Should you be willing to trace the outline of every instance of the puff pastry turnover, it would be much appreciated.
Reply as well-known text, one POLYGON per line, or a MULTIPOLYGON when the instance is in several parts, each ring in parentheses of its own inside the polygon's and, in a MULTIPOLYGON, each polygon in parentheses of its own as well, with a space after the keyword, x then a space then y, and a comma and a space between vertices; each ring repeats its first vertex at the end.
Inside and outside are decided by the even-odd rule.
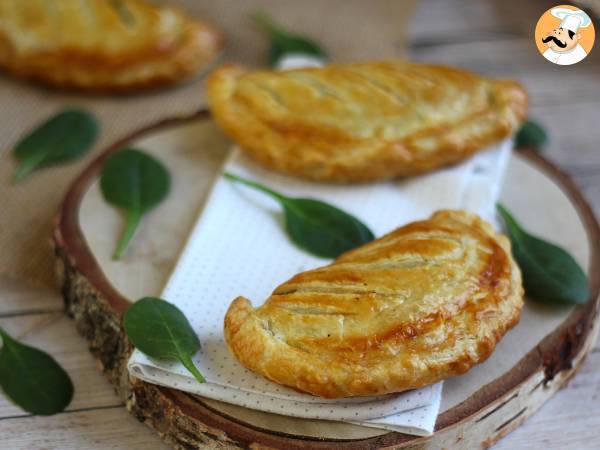
POLYGON ((175 82, 191 77, 204 67, 222 48, 222 35, 209 24, 193 20, 177 10, 169 7, 156 7, 140 0, 122 0, 123 8, 121 14, 113 1, 105 0, 1 0, 0 5, 0 66, 18 76, 35 80, 59 87, 93 90, 124 90, 158 86, 175 82))
POLYGON ((523 302, 523 292, 520 272, 512 257, 508 240, 475 215, 460 211, 439 211, 427 220, 411 223, 361 247, 344 254, 328 266, 301 273, 279 286, 261 307, 254 309, 246 298, 239 297, 231 304, 225 318, 225 338, 231 351, 243 365, 275 382, 315 395, 330 398, 379 395, 421 387, 464 372, 487 358, 505 333, 518 322, 523 302))
POLYGON ((281 71, 266 71, 249 72, 238 66, 222 66, 212 73, 207 80, 208 99, 215 119, 234 140, 255 159, 272 169, 312 179, 336 182, 358 182, 419 174, 447 164, 455 163, 513 133, 526 114, 527 95, 517 82, 491 80, 466 71, 448 67, 414 64, 398 61, 355 64, 335 64, 324 67, 281 71))

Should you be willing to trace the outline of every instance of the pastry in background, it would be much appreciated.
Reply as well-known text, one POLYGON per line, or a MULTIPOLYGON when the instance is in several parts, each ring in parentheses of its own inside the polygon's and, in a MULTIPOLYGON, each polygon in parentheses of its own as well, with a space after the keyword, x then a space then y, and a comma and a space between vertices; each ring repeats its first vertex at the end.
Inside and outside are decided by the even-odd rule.
POLYGON ((439 211, 426 220, 410 223, 383 237, 342 255, 330 265, 298 274, 278 287, 261 307, 254 309, 247 299, 239 297, 231 304, 225 318, 224 331, 229 349, 245 367, 277 383, 318 396, 329 398, 382 395, 422 387, 464 372, 489 357, 499 340, 519 321, 523 300, 523 291, 519 269, 513 259, 508 239, 494 232, 492 227, 475 215, 462 211, 439 211))
POLYGON ((177 9, 167 6, 156 6, 140 0, 88 0, 84 1, 62 0, 1 0, 0 5, 0 66, 16 76, 58 87, 95 91, 127 91, 176 83, 197 75, 222 50, 223 40, 221 33, 211 25, 189 17, 177 9))
POLYGON ((250 155, 268 168, 310 179, 334 182, 364 182, 420 174, 464 159, 476 152, 512 135, 526 115, 527 96, 522 87, 514 81, 489 79, 464 70, 442 66, 415 64, 399 61, 385 61, 351 64, 334 64, 320 68, 309 68, 283 71, 265 70, 252 72, 238 66, 226 65, 215 70, 207 79, 207 94, 212 113, 220 126, 250 155))

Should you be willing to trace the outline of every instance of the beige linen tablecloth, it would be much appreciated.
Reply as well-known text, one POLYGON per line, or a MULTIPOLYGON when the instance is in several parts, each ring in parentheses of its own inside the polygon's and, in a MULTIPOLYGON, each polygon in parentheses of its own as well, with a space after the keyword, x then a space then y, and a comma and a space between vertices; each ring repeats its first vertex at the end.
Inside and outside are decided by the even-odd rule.
MULTIPOLYGON (((0 74, 0 122, 2 129, 0 139, 0 274, 22 279, 34 285, 50 287, 54 284, 53 260, 50 246, 52 219, 65 192, 73 178, 103 148, 129 132, 167 117, 188 114, 205 106, 201 77, 184 85, 161 90, 129 95, 110 96, 90 95, 55 91, 22 82, 0 74), (38 170, 16 185, 11 184, 11 176, 16 166, 11 150, 23 134, 61 108, 74 105, 94 111, 102 125, 100 137, 92 152, 78 162, 38 170)), ((182 0, 171 2, 179 4, 193 14, 210 20, 222 28, 226 36, 226 49, 220 61, 238 62, 254 66, 264 65, 268 40, 248 17, 249 13, 259 10, 266 12, 289 29, 309 35, 322 44, 335 60, 343 61, 385 58, 402 56, 405 46, 406 24, 414 5, 413 1, 374 0, 367 2, 360 0, 221 0, 217 1, 182 0)))

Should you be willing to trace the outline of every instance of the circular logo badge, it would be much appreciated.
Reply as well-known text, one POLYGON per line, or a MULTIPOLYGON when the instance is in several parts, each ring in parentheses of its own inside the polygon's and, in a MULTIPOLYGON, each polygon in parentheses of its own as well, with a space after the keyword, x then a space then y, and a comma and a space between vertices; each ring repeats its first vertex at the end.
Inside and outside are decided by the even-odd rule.
POLYGON ((590 52, 594 44, 595 36, 594 26, 588 14, 575 6, 567 5, 559 5, 548 10, 540 17, 535 30, 535 42, 539 51, 546 60, 558 65, 571 65, 582 61, 590 52))

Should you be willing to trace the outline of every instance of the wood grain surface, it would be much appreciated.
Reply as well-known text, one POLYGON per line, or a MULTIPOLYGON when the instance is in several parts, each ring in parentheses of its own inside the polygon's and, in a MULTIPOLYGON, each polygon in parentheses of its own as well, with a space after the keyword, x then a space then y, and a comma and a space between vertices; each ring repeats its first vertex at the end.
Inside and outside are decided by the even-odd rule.
MULTIPOLYGON (((411 27, 411 55, 414 60, 450 63, 491 75, 518 78, 531 94, 530 115, 548 127, 552 140, 545 153, 570 174, 586 195, 598 217, 600 210, 600 126, 596 125, 600 112, 600 50, 595 48, 585 61, 574 67, 557 67, 547 62, 536 51, 532 35, 537 17, 553 4, 541 1, 522 1, 486 2, 475 0, 422 0, 411 27)), ((107 380, 98 370, 84 340, 79 337, 71 321, 62 314, 62 300, 58 294, 32 290, 12 281, 0 279, 0 325, 10 333, 53 354, 72 376, 76 390, 74 401, 64 413, 49 417, 31 417, 0 397, 0 449, 158 449, 167 448, 151 430, 138 422, 125 410, 107 380)), ((535 415, 522 426, 495 445, 494 449, 595 449, 600 447, 600 415, 597 407, 600 394, 600 348, 597 343, 579 374, 535 415)))

